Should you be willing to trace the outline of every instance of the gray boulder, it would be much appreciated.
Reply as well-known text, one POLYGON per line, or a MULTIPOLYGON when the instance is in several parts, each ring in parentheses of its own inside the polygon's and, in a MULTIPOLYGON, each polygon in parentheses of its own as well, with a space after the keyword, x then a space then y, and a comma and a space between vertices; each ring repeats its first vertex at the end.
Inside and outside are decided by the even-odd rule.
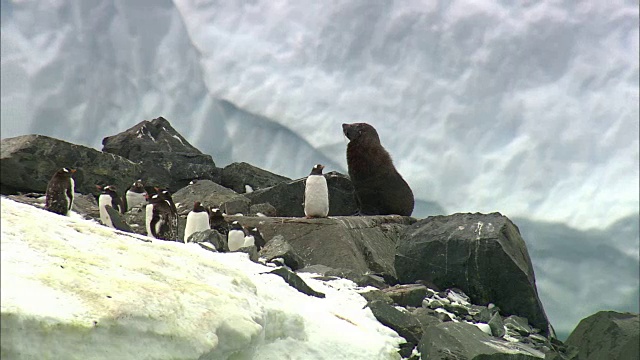
POLYGON ((537 292, 533 267, 524 241, 520 235, 518 228, 507 218, 498 213, 484 214, 477 213, 430 217, 417 222, 407 229, 397 244, 395 266, 399 281, 403 283, 413 283, 419 280, 429 281, 441 288, 460 288, 477 304, 495 303, 506 314, 526 317, 532 325, 547 334, 551 333, 548 320, 537 292))
POLYGON ((288 284, 304 294, 316 297, 323 298, 325 297, 325 294, 314 290, 301 278, 297 274, 290 270, 285 267, 279 267, 265 274, 274 274, 279 276, 283 278, 288 284))
POLYGON ((397 285, 381 290, 393 299, 394 303, 401 306, 405 306, 420 307, 424 299, 427 294, 427 290, 426 286, 418 284, 409 284, 405 285, 397 285))
POLYGON ((260 252, 260 256, 264 258, 268 262, 280 257, 288 267, 295 271, 304 267, 304 261, 295 251, 291 245, 284 240, 283 236, 279 235, 275 235, 271 240, 267 241, 265 246, 260 252))
POLYGON ((395 244, 398 240, 396 236, 400 231, 396 229, 406 226, 415 220, 409 217, 393 216, 342 217, 314 219, 296 218, 232 216, 226 217, 229 222, 236 220, 243 226, 257 227, 266 239, 272 239, 279 234, 308 265, 320 264, 336 269, 346 269, 353 270, 361 274, 368 273, 384 274, 395 277, 395 273, 393 265, 395 244))
MULTIPOLYGON (((232 210, 238 210, 238 206, 233 207, 234 201, 239 201, 248 207, 249 201, 244 196, 237 193, 232 190, 218 184, 210 180, 197 180, 175 192, 172 196, 180 215, 187 215, 193 208, 194 201, 199 201, 203 206, 220 208, 224 212, 228 214, 223 206, 227 203, 232 205, 228 207, 232 210)), ((235 214, 233 211, 231 214, 235 214)))
POLYGON ((246 185, 249 185, 252 189, 254 191, 274 186, 280 183, 292 181, 289 178, 272 173, 244 162, 237 162, 229 165, 222 169, 221 182, 222 185, 235 191, 236 192, 241 194, 246 192, 246 185))
POLYGON ((116 154, 142 165, 145 170, 144 183, 167 187, 174 192, 188 184, 192 179, 207 179, 220 182, 221 176, 221 169, 217 168, 211 156, 203 153, 194 147, 180 134, 175 130, 165 118, 160 117, 149 121, 145 120, 139 123, 123 132, 113 136, 105 137, 102 142, 104 152, 116 154), (155 179, 158 183, 151 182, 149 178, 155 179))
POLYGON ((432 324, 425 329, 419 344, 419 349, 423 359, 450 359, 457 360, 470 359, 503 360, 511 359, 515 360, 540 359, 545 357, 544 353, 524 344, 518 343, 513 343, 492 337, 486 334, 474 325, 463 322, 445 322, 438 324, 432 324))
MULTIPOLYGON (((305 217, 303 205, 304 198, 305 177, 292 181, 280 183, 269 188, 258 190, 244 195, 251 200, 253 204, 268 203, 275 207, 277 215, 281 217, 305 217)), ((348 177, 342 174, 335 172, 331 172, 324 175, 326 179, 329 190, 329 216, 346 216, 356 214, 357 208, 353 194, 353 187, 348 177)))
POLYGON ((564 344, 578 348, 579 360, 613 359, 624 360, 631 360, 640 359, 640 314, 636 313, 623 313, 612 311, 601 311, 580 321, 564 344))
POLYGON ((75 191, 84 194, 91 194, 96 192, 95 184, 107 184, 116 186, 119 192, 123 191, 136 179, 140 178, 145 171, 142 166, 120 156, 102 152, 91 148, 40 135, 26 135, 12 138, 2 139, 0 147, 0 181, 3 193, 28 192, 45 192, 48 183, 54 173, 62 167, 72 168, 77 170, 73 176, 75 183, 75 191))
POLYGON ((216 252, 228 252, 227 238, 215 230, 211 229, 200 231, 191 235, 188 240, 189 242, 198 243, 208 243, 215 247, 216 252))
POLYGON ((409 343, 417 345, 422 337, 423 331, 420 323, 414 315, 410 313, 396 309, 394 306, 388 304, 382 300, 373 300, 367 304, 374 315, 379 322, 395 331, 409 343))

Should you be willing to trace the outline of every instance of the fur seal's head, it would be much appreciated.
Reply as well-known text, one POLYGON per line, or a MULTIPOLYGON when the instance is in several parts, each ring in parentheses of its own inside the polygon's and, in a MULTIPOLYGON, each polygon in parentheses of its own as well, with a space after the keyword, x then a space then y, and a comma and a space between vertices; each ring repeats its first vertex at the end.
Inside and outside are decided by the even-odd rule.
POLYGON ((351 141, 361 142, 370 141, 374 141, 380 144, 380 140, 377 132, 374 127, 366 123, 353 123, 351 124, 342 124, 343 132, 346 137, 351 141))

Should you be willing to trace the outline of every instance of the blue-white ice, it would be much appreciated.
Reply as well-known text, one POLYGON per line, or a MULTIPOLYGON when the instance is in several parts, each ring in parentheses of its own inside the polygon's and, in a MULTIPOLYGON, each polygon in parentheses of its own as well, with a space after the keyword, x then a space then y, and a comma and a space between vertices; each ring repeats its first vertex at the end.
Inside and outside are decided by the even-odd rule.
MULTIPOLYGON (((328 170, 346 170, 340 123, 366 121, 377 127, 387 148, 419 199, 437 203, 447 212, 499 211, 510 217, 562 224, 584 232, 602 231, 618 221, 639 216, 639 125, 638 6, 636 1, 426 1, 394 2, 355 0, 328 3, 308 0, 286 1, 127 1, 123 0, 32 2, 2 0, 1 137, 40 133, 100 148, 100 141, 143 120, 163 115, 195 146, 212 155, 219 167, 234 161, 244 161, 296 179, 306 175, 311 164, 325 163, 328 170)), ((637 265, 637 226, 628 239, 611 245, 637 265)))

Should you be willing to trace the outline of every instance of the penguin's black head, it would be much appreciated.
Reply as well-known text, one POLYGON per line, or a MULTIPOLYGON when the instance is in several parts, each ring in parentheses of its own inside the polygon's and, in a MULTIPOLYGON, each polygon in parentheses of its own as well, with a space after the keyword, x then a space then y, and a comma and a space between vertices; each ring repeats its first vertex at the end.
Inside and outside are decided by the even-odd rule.
POLYGON ((193 211, 196 212, 202 212, 206 211, 206 210, 199 201, 195 201, 194 204, 193 211))
POLYGON ((323 172, 324 166, 321 164, 316 164, 312 169, 310 175, 322 175, 322 170, 323 172))
POLYGON ((76 169, 70 169, 65 167, 60 169, 56 172, 56 175, 61 176, 67 177, 71 177, 72 175, 72 174, 76 172, 76 169))
POLYGON ((379 143, 379 137, 374 127, 366 123, 354 123, 350 124, 342 124, 343 132, 346 137, 351 141, 356 141, 362 139, 376 139, 379 143))
POLYGON ((239 230, 243 231, 243 226, 237 221, 233 221, 231 224, 231 229, 235 230, 239 230))

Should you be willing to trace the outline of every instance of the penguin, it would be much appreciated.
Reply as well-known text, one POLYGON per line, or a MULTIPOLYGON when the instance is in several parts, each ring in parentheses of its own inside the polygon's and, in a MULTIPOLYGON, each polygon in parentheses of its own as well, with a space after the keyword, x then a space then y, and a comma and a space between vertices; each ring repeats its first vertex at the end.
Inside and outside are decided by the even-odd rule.
POLYGON ((226 237, 229 231, 229 226, 224 217, 222 211, 218 208, 210 208, 210 217, 209 221, 210 223, 210 228, 215 230, 222 235, 226 237))
POLYGON ((244 239, 244 243, 242 247, 248 247, 255 246, 255 239, 253 234, 249 232, 249 228, 247 227, 244 228, 245 235, 244 239))
POLYGON ((316 164, 312 169, 310 174, 305 181, 304 206, 304 210, 306 218, 327 217, 329 210, 328 188, 326 180, 322 172, 324 166, 320 164, 316 164))
POLYGON ((118 196, 115 187, 111 185, 103 187, 100 195, 98 199, 98 204, 101 222, 105 225, 110 227, 115 228, 111 219, 107 211, 106 206, 108 205, 115 209, 118 213, 124 213, 124 205, 122 204, 122 200, 118 196))
POLYGON ((147 224, 147 228, 151 237, 159 239, 175 241, 177 238, 177 213, 174 207, 171 206, 171 202, 167 199, 165 195, 161 193, 157 193, 150 197, 151 213, 151 219, 147 224))
POLYGON ((257 251, 259 251, 264 247, 266 243, 262 235, 259 230, 255 227, 252 227, 248 228, 248 233, 253 236, 254 240, 254 243, 257 249, 257 251))
POLYGON ((244 246, 245 238, 245 234, 242 226, 237 221, 233 221, 231 224, 228 235, 228 245, 229 251, 236 251, 244 246))
POLYGON ((196 201, 194 204, 193 210, 189 212, 187 216, 185 229, 184 236, 184 242, 187 243, 189 238, 192 234, 196 232, 205 230, 210 229, 209 218, 209 214, 206 210, 204 206, 202 206, 200 202, 196 201))
POLYGON ((127 211, 134 207, 140 207, 147 203, 147 194, 144 186, 141 179, 138 179, 128 188, 123 199, 125 204, 125 211, 127 211))
POLYGON ((74 197, 75 183, 72 175, 77 171, 74 169, 62 168, 55 173, 49 182, 46 191, 45 209, 58 214, 68 216, 73 204, 74 197))

